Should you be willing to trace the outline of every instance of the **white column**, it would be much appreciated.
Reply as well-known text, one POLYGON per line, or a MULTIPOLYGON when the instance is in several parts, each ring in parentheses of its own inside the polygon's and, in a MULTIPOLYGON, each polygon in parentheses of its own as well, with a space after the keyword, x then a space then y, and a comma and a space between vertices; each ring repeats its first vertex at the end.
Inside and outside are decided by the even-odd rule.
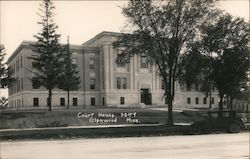
POLYGON ((137 64, 137 55, 134 55, 133 60, 133 73, 134 79, 133 84, 134 86, 134 90, 138 90, 137 81, 136 73, 137 74, 138 73, 137 70, 138 65, 137 64))
POLYGON ((158 73, 155 73, 155 90, 158 91, 159 89, 159 77, 158 73))
POLYGON ((152 91, 156 91, 155 80, 156 80, 155 77, 155 66, 153 64, 152 69, 152 91))
POLYGON ((134 57, 133 56, 130 60, 129 67, 130 71, 129 69, 130 73, 130 81, 129 86, 130 84, 130 90, 134 90, 134 68, 133 70, 134 66, 134 62, 133 64, 134 57))
POLYGON ((113 71, 114 63, 113 56, 114 52, 111 45, 109 45, 109 86, 110 90, 113 90, 113 71))
POLYGON ((100 48, 99 59, 100 73, 100 78, 99 82, 100 88, 100 92, 102 92, 103 88, 103 79, 104 81, 103 76, 103 71, 104 67, 103 62, 104 55, 103 54, 103 48, 101 47, 100 46, 101 50, 100 48))
POLYGON ((105 91, 109 90, 109 80, 110 82, 109 75, 109 47, 108 45, 104 45, 103 47, 103 51, 104 65, 104 72, 103 70, 104 75, 104 79, 103 79, 105 82, 105 88, 104 86, 105 91))

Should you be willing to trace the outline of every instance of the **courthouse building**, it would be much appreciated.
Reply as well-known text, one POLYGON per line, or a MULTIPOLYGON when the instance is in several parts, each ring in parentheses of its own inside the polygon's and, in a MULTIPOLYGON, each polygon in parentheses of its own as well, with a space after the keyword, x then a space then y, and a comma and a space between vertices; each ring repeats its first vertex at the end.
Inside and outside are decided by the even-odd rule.
MULTIPOLYGON (((126 64, 116 64, 117 50, 112 48, 112 43, 122 34, 111 32, 102 32, 81 45, 70 45, 70 49, 72 53, 73 62, 76 64, 79 71, 79 76, 81 80, 80 88, 78 90, 70 92, 70 106, 87 107, 138 107, 142 103, 155 107, 161 106, 165 105, 166 100, 162 98, 164 91, 164 86, 155 66, 153 66, 147 62, 146 57, 136 55, 130 59, 130 62, 126 64)), ((36 42, 23 41, 20 45, 10 57, 7 62, 9 67, 13 71, 13 75, 16 79, 15 81, 9 89, 9 107, 18 109, 27 108, 42 108, 47 107, 47 103, 48 91, 42 87, 37 88, 33 86, 31 80, 34 76, 34 70, 32 67, 32 60, 28 58, 33 54, 32 45, 36 42)), ((198 107, 209 108, 209 98, 202 93, 197 91, 198 86, 193 88, 195 89, 188 90, 183 86, 176 84, 176 93, 174 103, 174 107, 181 107, 190 108, 198 107)), ((60 89, 53 89, 53 99, 52 103, 55 109, 66 106, 67 97, 67 93, 60 89)), ((218 103, 217 91, 212 91, 212 107, 217 107, 218 103)))

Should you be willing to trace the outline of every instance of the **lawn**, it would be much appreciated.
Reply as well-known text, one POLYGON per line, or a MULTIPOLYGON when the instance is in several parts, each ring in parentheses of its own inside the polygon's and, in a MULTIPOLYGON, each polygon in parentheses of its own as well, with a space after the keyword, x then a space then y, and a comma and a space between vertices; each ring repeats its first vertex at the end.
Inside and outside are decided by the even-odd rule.
MULTIPOLYGON (((80 126, 85 126, 108 125, 115 125, 146 124, 165 124, 167 120, 167 111, 163 110, 141 109, 113 109, 109 108, 87 109, 77 109, 56 109, 50 112, 46 110, 32 110, 12 111, 0 112, 0 129, 13 129, 32 128, 55 127, 80 126)), ((182 114, 181 112, 174 112, 174 121, 179 123, 180 122, 190 122, 191 118, 182 114)))

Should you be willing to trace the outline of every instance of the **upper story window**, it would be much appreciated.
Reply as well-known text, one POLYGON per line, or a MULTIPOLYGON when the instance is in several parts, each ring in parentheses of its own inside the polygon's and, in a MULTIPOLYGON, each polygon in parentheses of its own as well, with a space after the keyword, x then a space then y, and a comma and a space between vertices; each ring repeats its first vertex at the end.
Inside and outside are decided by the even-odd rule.
POLYGON ((23 59, 21 55, 20 60, 20 65, 22 69, 23 66, 23 59))
POLYGON ((123 89, 127 89, 127 78, 123 77, 122 79, 123 89))
POLYGON ((39 89, 40 86, 39 85, 38 78, 36 77, 32 77, 32 88, 35 89, 39 89))
POLYGON ((117 67, 122 67, 123 69, 126 65, 125 62, 117 61, 116 64, 117 62, 117 67))
POLYGON ((19 60, 17 60, 16 63, 16 71, 19 71, 19 60))
POLYGON ((77 63, 77 59, 73 58, 72 60, 72 64, 75 64, 76 65, 77 63))
POLYGON ((35 62, 33 60, 32 62, 32 68, 36 67, 35 66, 35 62))
POLYGON ((21 78, 21 90, 23 90, 23 78, 21 78))
POLYGON ((194 86, 195 91, 199 91, 199 84, 197 83, 195 83, 194 86))
POLYGON ((186 85, 186 89, 187 91, 191 91, 192 87, 193 86, 186 85))
POLYGON ((90 80, 90 89, 93 89, 91 90, 95 89, 95 79, 93 78, 91 79, 90 80))
POLYGON ((13 73, 17 72, 16 71, 16 66, 14 62, 13 69, 13 73))
POLYGON ((141 64, 140 62, 141 68, 148 68, 148 61, 146 55, 142 54, 141 57, 141 64))
POLYGON ((119 77, 117 77, 117 89, 121 89, 121 78, 119 77))
POLYGON ((117 89, 127 89, 128 85, 127 84, 127 78, 125 77, 117 77, 117 89))
POLYGON ((215 89, 215 86, 213 84, 212 86, 212 90, 214 93, 215 89))
POLYGON ((123 69, 126 65, 126 63, 124 61, 118 60, 119 55, 122 53, 122 50, 117 50, 117 56, 116 61, 117 67, 122 67, 123 69))
POLYGON ((89 60, 89 69, 94 69, 95 65, 95 58, 93 57, 92 56, 89 60))

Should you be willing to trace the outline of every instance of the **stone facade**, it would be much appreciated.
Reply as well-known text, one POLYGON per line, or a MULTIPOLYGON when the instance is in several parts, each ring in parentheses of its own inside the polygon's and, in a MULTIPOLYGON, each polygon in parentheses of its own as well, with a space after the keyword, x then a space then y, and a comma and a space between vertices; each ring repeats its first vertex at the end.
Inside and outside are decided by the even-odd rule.
MULTIPOLYGON (((162 81, 157 72, 156 67, 145 62, 144 57, 138 56, 131 57, 129 64, 121 65, 116 63, 117 50, 113 49, 112 44, 121 33, 103 32, 81 45, 71 45, 70 48, 73 53, 72 56, 73 62, 77 64, 81 81, 80 88, 76 91, 70 92, 70 106, 89 107, 105 106, 108 107, 138 107, 140 103, 144 103, 153 107, 165 105, 165 100, 161 98, 163 97, 162 81)), ((31 46, 34 42, 23 41, 21 44, 11 56, 8 61, 9 67, 13 70, 16 81, 9 89, 9 107, 19 109, 26 108, 43 108, 47 106, 47 90, 43 88, 34 89, 30 79, 34 76, 32 66, 32 60, 29 59, 33 52, 31 46)), ((196 91, 195 90, 187 91, 176 84, 176 94, 174 103, 175 107, 186 108, 201 107, 208 108, 208 99, 204 102, 204 94, 196 91)), ((55 109, 67 104, 67 93, 59 89, 53 89, 53 99, 52 103, 55 109)), ((218 101, 217 93, 215 90, 212 94, 213 102, 212 107, 217 107, 218 101)))

